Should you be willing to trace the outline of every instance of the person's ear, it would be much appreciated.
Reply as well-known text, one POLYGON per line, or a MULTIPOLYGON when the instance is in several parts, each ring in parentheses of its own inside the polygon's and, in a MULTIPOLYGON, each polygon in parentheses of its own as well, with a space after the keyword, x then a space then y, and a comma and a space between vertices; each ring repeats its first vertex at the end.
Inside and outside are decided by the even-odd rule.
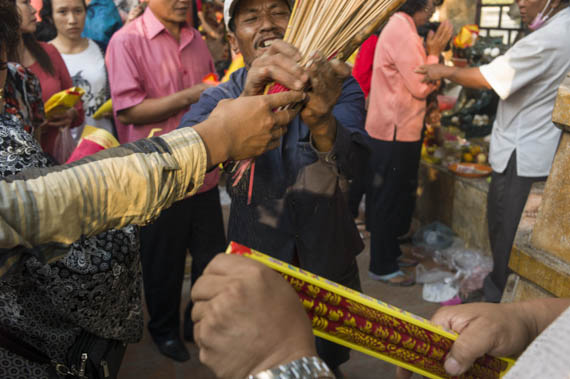
POLYGON ((234 32, 229 31, 227 35, 227 38, 233 53, 235 54, 239 54, 240 52, 240 50, 238 42, 234 32))

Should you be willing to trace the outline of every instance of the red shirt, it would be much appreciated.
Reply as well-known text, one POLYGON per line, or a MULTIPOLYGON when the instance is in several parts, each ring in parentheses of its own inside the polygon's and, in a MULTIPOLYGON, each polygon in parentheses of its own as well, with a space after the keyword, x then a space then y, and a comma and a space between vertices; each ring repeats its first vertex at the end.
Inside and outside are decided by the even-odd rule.
MULTIPOLYGON (((64 61, 55 47, 51 44, 40 42, 40 45, 48 55, 54 68, 53 76, 43 69, 37 61, 27 68, 39 79, 42 91, 42 99, 44 103, 54 94, 67 89, 73 87, 73 83, 64 61)), ((58 134, 57 128, 49 128, 44 128, 41 139, 41 145, 44 151, 54 155, 55 143, 55 139, 58 134)), ((76 127, 82 125, 84 121, 84 111, 82 106, 82 102, 78 102, 75 108, 78 112, 78 116, 73 122, 72 127, 76 127)))
POLYGON ((373 68, 374 55, 378 39, 377 35, 373 34, 361 46, 355 62, 352 74, 358 82, 366 97, 368 97, 370 92, 373 68))

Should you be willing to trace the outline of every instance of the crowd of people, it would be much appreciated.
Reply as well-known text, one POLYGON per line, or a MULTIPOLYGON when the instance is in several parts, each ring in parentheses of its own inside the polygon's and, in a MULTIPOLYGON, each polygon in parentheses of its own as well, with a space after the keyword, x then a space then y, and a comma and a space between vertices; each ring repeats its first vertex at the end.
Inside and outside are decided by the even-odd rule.
MULTIPOLYGON (((274 373, 305 367, 313 378, 343 378, 340 366, 349 359, 349 349, 313 336, 309 322, 292 289, 275 273, 241 257, 219 256, 230 239, 359 291, 361 290, 356 256, 365 248, 354 220, 363 192, 366 196, 366 224, 371 236, 369 277, 398 287, 415 284, 400 268, 413 263, 402 257, 398 239, 409 231, 414 206, 421 142, 429 98, 446 78, 468 87, 493 89, 501 98, 491 144, 492 183, 489 198, 489 224, 495 269, 485 282, 486 301, 498 302, 506 282, 508 257, 520 215, 532 183, 548 175, 560 134, 550 122, 557 87, 570 69, 570 46, 557 36, 570 34, 569 0, 518 0, 524 23, 535 29, 501 57, 481 68, 457 69, 439 64, 454 30, 447 21, 422 38, 417 29, 429 21, 438 3, 431 0, 407 0, 357 58, 353 77, 347 64, 313 53, 309 67, 299 67, 299 50, 283 41, 294 2, 290 0, 148 0, 143 3, 103 0, 0 0, 0 377, 13 378, 117 375, 127 344, 140 341, 143 330, 143 289, 149 316, 147 328, 160 353, 182 363, 191 358, 181 336, 200 347, 200 360, 221 377, 245 377, 262 372, 274 373), (104 130, 122 144, 65 166, 86 125, 104 130), (81 102, 45 114, 44 104, 55 94, 75 86, 85 91, 81 102), (223 163, 231 204, 227 234, 224 227, 218 186, 223 163), (232 55, 243 65, 217 86, 204 79, 212 74, 222 77, 232 55), (192 298, 182 292, 187 254, 191 255, 192 298), (264 96, 266 86, 276 81, 292 91, 264 96), (93 116, 110 98, 114 111, 101 118, 93 116), (180 317, 182 300, 186 301, 182 323, 180 317)), ((520 353, 546 328, 542 339, 548 341, 568 318, 568 300, 548 300, 512 305, 475 305, 441 310, 433 320, 461 334, 444 366, 453 375, 461 374, 482 354, 509 355, 520 353)), ((524 372, 531 355, 513 372, 524 372)))

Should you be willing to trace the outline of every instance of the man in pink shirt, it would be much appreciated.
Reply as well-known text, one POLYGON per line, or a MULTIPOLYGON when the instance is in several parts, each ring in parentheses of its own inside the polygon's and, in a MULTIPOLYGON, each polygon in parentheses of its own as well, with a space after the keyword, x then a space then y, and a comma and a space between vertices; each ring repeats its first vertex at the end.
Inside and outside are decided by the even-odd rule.
POLYGON ((366 197, 366 217, 367 227, 371 234, 371 258, 369 274, 374 279, 397 285, 414 285, 414 279, 406 275, 399 268, 407 262, 397 262, 401 254, 398 237, 406 233, 409 227, 415 202, 415 191, 421 146, 420 142, 426 108, 426 97, 438 87, 435 83, 422 83, 423 76, 414 72, 420 65, 438 61, 452 34, 452 25, 444 21, 435 33, 431 32, 427 38, 425 48, 423 39, 418 35, 417 27, 426 24, 435 10, 433 0, 407 0, 397 14, 393 15, 381 33, 375 52, 369 107, 365 128, 371 138, 372 153, 370 175, 366 197))
MULTIPOLYGON (((121 143, 132 142, 144 138, 161 135, 176 129, 184 113, 199 99, 201 94, 207 87, 201 80, 214 70, 213 61, 206 45, 198 31, 185 23, 190 9, 190 0, 149 0, 147 9, 142 16, 128 24, 113 36, 108 46, 106 59, 118 137, 121 143)), ((214 255, 225 249, 226 242, 217 184, 220 175, 217 169, 208 174, 198 195, 179 202, 165 212, 152 224, 141 229, 141 254, 145 295, 150 318, 148 326, 150 333, 162 354, 179 361, 189 360, 189 353, 180 338, 180 301, 187 250, 192 253, 192 282, 196 280, 214 255)), ((190 317, 192 302, 186 307, 184 334, 186 339, 191 340, 193 327, 190 317)))

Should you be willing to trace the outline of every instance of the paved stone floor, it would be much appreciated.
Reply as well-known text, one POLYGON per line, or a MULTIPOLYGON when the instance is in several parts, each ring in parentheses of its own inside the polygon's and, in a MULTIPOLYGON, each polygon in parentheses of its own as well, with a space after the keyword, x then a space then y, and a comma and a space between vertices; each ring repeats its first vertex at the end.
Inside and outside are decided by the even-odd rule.
MULTIPOLYGON (((189 362, 179 363, 162 356, 152 342, 146 328, 143 339, 140 343, 129 346, 119 375, 119 379, 208 379, 215 378, 212 372, 199 363, 198 351, 195 345, 191 343, 186 343, 192 357, 189 362)), ((366 247, 358 258, 361 279, 364 292, 369 295, 418 315, 429 318, 438 308, 437 304, 425 302, 422 298, 422 285, 416 285, 408 288, 394 287, 368 279, 367 272, 369 257, 369 239, 365 237, 366 247)), ((347 378, 352 379, 370 379, 393 378, 395 371, 394 366, 372 357, 353 351, 349 362, 340 367, 347 378)), ((184 309, 189 291, 189 280, 186 280, 183 294, 187 297, 182 302, 182 309, 184 309)), ((425 266, 430 266, 428 261, 425 266)), ((227 205, 225 211, 227 216, 227 205)))

